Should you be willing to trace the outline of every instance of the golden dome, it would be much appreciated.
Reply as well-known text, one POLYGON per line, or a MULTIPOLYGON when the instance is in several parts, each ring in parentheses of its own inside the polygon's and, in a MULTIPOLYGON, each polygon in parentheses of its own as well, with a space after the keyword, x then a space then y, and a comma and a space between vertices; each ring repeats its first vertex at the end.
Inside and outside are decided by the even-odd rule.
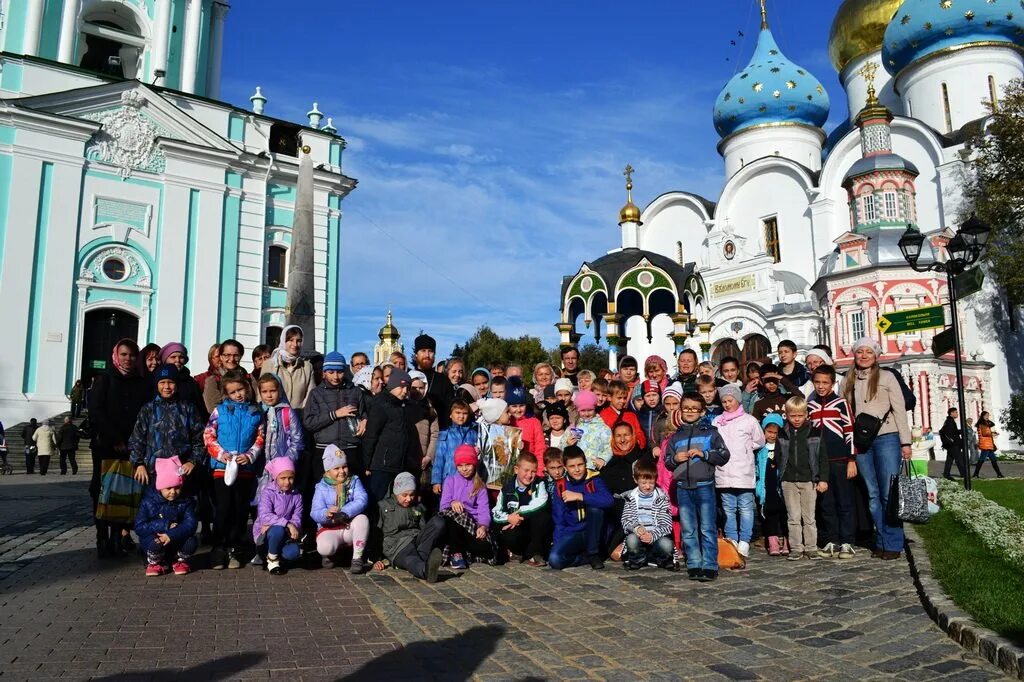
POLYGON ((396 340, 400 338, 400 333, 393 323, 392 311, 389 308, 386 319, 386 324, 378 331, 378 336, 382 341, 387 340, 396 340))
POLYGON ((628 164, 623 174, 627 177, 626 187, 627 191, 627 202, 622 208, 619 213, 619 225, 629 222, 642 225, 641 216, 641 211, 632 201, 631 193, 632 187, 632 174, 635 170, 628 164))
POLYGON ((903 4, 903 0, 845 0, 837 12, 831 27, 829 41, 829 56, 834 67, 840 73, 850 61, 860 56, 880 50, 883 44, 885 31, 889 23, 899 8, 903 4))

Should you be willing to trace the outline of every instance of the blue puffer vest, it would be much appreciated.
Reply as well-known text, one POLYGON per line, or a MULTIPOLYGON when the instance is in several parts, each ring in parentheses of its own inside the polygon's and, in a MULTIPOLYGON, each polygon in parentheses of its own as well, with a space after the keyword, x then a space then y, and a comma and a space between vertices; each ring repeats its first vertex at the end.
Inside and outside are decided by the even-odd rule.
POLYGON ((226 398, 218 406, 217 441, 227 452, 244 453, 252 446, 263 418, 263 414, 260 408, 254 403, 238 403, 226 398))

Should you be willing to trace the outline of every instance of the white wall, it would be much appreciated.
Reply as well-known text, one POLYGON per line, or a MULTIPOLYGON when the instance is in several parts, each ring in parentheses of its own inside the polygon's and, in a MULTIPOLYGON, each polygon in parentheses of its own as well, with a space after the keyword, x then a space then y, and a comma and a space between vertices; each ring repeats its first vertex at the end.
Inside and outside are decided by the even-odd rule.
POLYGON ((682 192, 672 192, 657 198, 645 211, 643 216, 644 224, 639 230, 639 248, 657 253, 676 261, 678 253, 678 243, 682 243, 684 262, 700 262, 701 246, 708 232, 705 222, 707 215, 702 206, 693 196, 682 192))

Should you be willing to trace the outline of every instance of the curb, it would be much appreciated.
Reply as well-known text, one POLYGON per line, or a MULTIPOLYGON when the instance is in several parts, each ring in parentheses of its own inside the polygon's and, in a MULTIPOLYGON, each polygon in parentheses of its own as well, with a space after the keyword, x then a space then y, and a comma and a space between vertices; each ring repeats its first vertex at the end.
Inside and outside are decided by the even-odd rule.
POLYGON ((984 658, 1013 678, 1024 680, 1024 649, 993 631, 978 625, 969 614, 958 608, 943 590, 937 579, 933 577, 930 561, 924 549, 924 544, 913 527, 906 523, 904 530, 907 540, 905 547, 906 555, 918 594, 927 613, 946 634, 964 648, 984 658))

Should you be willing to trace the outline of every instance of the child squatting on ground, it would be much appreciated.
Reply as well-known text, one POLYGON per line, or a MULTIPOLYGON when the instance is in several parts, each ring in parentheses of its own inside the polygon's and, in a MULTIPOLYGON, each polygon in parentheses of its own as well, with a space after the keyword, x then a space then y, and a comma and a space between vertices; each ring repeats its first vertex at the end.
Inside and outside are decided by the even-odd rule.
POLYGON ((268 462, 266 472, 270 480, 260 491, 257 516, 253 526, 254 541, 260 553, 265 554, 267 570, 273 575, 280 575, 286 571, 282 561, 293 562, 298 560, 301 553, 299 541, 303 507, 301 495, 295 487, 295 465, 288 457, 279 457, 268 462))
POLYGON ((315 486, 310 516, 317 525, 316 546, 324 568, 334 568, 335 556, 343 546, 352 547, 351 573, 362 574, 364 567, 363 555, 369 531, 369 520, 365 513, 368 500, 367 494, 358 476, 350 476, 345 453, 332 443, 325 449, 322 459, 324 471, 323 477, 315 486))
POLYGON ((173 570, 176 575, 184 575, 190 572, 189 559, 198 548, 198 520, 195 498, 182 495, 183 477, 181 472, 182 464, 177 457, 161 458, 156 461, 155 487, 147 488, 135 521, 135 530, 146 557, 145 576, 158 577, 173 570))

